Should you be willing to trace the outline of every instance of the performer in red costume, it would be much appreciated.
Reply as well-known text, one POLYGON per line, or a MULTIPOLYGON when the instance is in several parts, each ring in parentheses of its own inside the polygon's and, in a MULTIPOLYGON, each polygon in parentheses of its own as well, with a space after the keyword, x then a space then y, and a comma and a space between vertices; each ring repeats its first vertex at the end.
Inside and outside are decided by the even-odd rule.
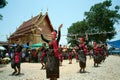
POLYGON ((60 55, 59 56, 59 61, 60 59, 59 63, 60 61, 60 66, 62 66, 63 58, 62 49, 63 51, 62 45, 60 45, 59 48, 60 55))
POLYGON ((94 64, 95 67, 98 67, 98 63, 99 65, 101 61, 101 56, 100 51, 101 53, 101 48, 99 46, 96 42, 93 42, 93 52, 94 64))
MULTIPOLYGON (((51 34, 51 36, 52 40, 48 40, 45 38, 44 37, 42 33, 41 36, 42 40, 48 43, 49 47, 47 55, 48 55, 46 65, 46 77, 49 78, 51 79, 49 80, 57 80, 58 77, 59 79, 59 56, 60 54, 58 48, 61 35, 61 29, 63 24, 61 24, 58 29, 58 37, 57 35, 57 31, 54 30, 51 34)), ((41 31, 40 27, 39 30, 41 31)))
POLYGON ((82 37, 79 38, 80 44, 78 46, 78 50, 79 62, 80 68, 80 72, 85 72, 86 64, 86 58, 87 50, 87 46, 85 45, 84 38, 82 37))
POLYGON ((72 49, 68 48, 68 56, 69 64, 72 64, 72 49))
POLYGON ((12 62, 11 61, 11 66, 14 70, 15 71, 11 74, 14 75, 20 75, 21 67, 21 55, 22 51, 21 53, 22 49, 22 45, 18 44, 20 43, 20 40, 17 41, 17 47, 16 45, 15 50, 12 62))

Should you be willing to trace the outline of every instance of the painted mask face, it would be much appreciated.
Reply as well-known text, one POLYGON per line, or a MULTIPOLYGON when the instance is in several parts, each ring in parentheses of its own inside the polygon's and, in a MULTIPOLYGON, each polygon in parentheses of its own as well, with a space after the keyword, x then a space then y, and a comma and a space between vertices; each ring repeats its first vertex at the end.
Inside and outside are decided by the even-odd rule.
POLYGON ((55 39, 57 35, 57 34, 54 30, 51 34, 52 39, 55 39))

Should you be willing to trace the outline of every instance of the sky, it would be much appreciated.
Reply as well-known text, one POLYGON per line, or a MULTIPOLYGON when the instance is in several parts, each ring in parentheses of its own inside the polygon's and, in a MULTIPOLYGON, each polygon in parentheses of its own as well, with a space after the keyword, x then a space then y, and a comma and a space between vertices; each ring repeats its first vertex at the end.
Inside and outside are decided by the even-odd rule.
MULTIPOLYGON (((3 20, 0 21, 0 28, 1 26, 0 33, 0 41, 7 41, 6 36, 7 35, 9 36, 11 34, 25 21, 29 20, 33 15, 33 17, 40 14, 41 11, 44 15, 48 10, 48 14, 51 22, 53 26, 53 28, 57 30, 60 24, 63 24, 63 26, 61 30, 62 35, 67 35, 67 28, 69 28, 72 24, 73 23, 83 20, 85 18, 84 13, 85 12, 90 10, 91 6, 100 2, 102 2, 105 0, 7 0, 8 4, 4 8, 0 9, 0 14, 4 15, 3 16, 3 20)), ((120 39, 120 24, 115 24, 115 29, 116 27, 117 34, 114 39, 111 40, 116 40, 120 39)), ((61 36, 60 44, 65 45, 67 44, 66 36, 61 36)), ((113 8, 115 5, 119 5, 120 1, 120 0, 112 0, 113 8)))

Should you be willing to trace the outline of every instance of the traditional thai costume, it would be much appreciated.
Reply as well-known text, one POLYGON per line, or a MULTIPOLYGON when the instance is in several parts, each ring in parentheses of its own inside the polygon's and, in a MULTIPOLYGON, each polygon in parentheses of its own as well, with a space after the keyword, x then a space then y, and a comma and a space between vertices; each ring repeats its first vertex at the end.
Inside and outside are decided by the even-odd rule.
POLYGON ((96 63, 98 67, 98 64, 100 64, 102 60, 102 56, 101 51, 102 51, 100 47, 95 46, 93 49, 93 54, 94 62, 94 66, 96 66, 96 63))
POLYGON ((86 43, 81 43, 83 44, 79 44, 79 46, 77 47, 79 47, 78 51, 79 63, 79 64, 81 68, 85 68, 86 66, 86 60, 87 48, 85 44, 86 43))
MULTIPOLYGON (((49 48, 47 53, 47 57, 46 68, 46 77, 49 78, 59 78, 59 52, 58 47, 61 33, 59 32, 61 31, 58 31, 58 35, 57 39, 53 40, 51 40, 51 41, 44 38, 42 34, 41 35, 42 40, 48 43, 49 48)), ((55 34, 55 36, 56 36, 56 35, 55 34)))
POLYGON ((12 74, 13 76, 16 72, 18 76, 20 74, 20 70, 21 66, 20 68, 21 62, 21 58, 22 52, 21 54, 22 48, 22 46, 18 45, 17 45, 15 49, 15 50, 13 58, 11 62, 11 67, 15 70, 12 74), (17 71, 16 66, 18 69, 18 74, 17 71))

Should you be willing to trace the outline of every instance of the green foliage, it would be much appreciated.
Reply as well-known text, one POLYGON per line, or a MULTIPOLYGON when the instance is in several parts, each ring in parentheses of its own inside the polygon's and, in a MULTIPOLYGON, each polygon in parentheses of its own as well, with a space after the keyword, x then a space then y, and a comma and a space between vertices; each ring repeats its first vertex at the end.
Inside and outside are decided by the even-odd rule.
MULTIPOLYGON (((84 13, 86 18, 84 19, 86 20, 75 22, 77 23, 73 23, 68 30, 68 34, 81 34, 86 32, 87 33, 99 33, 94 35, 89 35, 89 40, 93 40, 101 42, 104 42, 102 43, 106 42, 107 39, 111 39, 114 38, 115 34, 116 34, 114 25, 115 23, 119 23, 120 17, 119 11, 120 7, 120 6, 116 5, 114 9, 111 10, 112 2, 111 0, 107 0, 101 3, 95 4, 95 5, 91 7, 89 11, 84 13), (107 33, 100 34, 98 34, 102 32, 112 32, 114 33, 105 34, 107 33)), ((73 44, 73 42, 69 40, 69 43, 73 44)), ((73 39, 75 38, 73 37, 69 37, 73 39)))
MULTIPOLYGON (((120 14, 118 14, 119 8, 120 8, 119 6, 115 6, 115 9, 113 10, 110 9, 110 6, 112 6, 112 4, 111 0, 107 0, 102 3, 94 4, 96 5, 92 6, 89 12, 85 12, 86 20, 88 21, 89 25, 90 28, 88 29, 92 32, 106 32, 104 31, 109 32, 113 31, 115 32, 114 24, 117 22, 117 24, 120 18, 120 14)), ((108 39, 112 39, 116 33, 111 33, 113 34, 104 34, 94 35, 94 36, 97 40, 98 42, 98 40, 102 42, 104 42, 108 39)))
MULTIPOLYGON (((5 0, 0 0, 0 8, 4 8, 7 4, 7 1, 5 0)), ((2 20, 2 16, 3 17, 0 13, 0 20, 2 20)))
POLYGON ((3 17, 0 13, 0 20, 2 20, 2 16, 3 17))
POLYGON ((70 27, 69 29, 68 27, 68 38, 67 36, 68 40, 68 43, 71 43, 71 46, 75 46, 78 42, 77 41, 80 36, 84 36, 86 29, 87 31, 88 26, 86 21, 84 19, 83 21, 79 21, 75 23, 73 23, 70 27), (76 34, 76 35, 75 36, 75 34, 76 34))
POLYGON ((6 6, 7 5, 7 1, 5 0, 0 0, 0 8, 2 8, 6 6))

